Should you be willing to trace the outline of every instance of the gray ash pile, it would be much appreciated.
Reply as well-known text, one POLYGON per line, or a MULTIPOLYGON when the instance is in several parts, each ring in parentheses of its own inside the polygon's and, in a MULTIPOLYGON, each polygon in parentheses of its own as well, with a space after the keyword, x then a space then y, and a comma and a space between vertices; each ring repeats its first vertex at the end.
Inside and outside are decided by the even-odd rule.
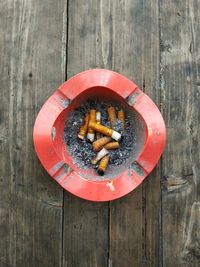
POLYGON ((108 164, 110 168, 124 164, 132 155, 136 141, 135 138, 135 131, 131 121, 130 115, 125 113, 119 105, 111 105, 107 103, 93 101, 84 103, 70 114, 66 122, 64 130, 64 139, 68 151, 72 157, 75 164, 80 168, 87 169, 91 167, 93 162, 93 167, 97 170, 98 174, 103 175, 104 171, 101 170, 100 165, 108 164), (107 135, 107 145, 103 139, 105 146, 100 149, 94 149, 97 142, 96 138, 101 139, 107 135), (100 113, 100 121, 91 122, 92 115, 92 110, 96 120, 98 117, 97 113, 100 113), (105 126, 100 132, 95 131, 99 125, 99 124, 105 126), (82 132, 83 136, 81 136, 81 128, 87 127, 86 133, 82 132), (100 159, 95 162, 95 157, 100 154, 100 159), (109 129, 106 134, 103 134, 106 126, 109 129), (122 119, 125 114, 124 121, 122 119), (92 137, 96 137, 93 141, 92 137), (114 116, 112 122, 112 115, 114 116), (117 148, 115 150, 111 147, 117 148), (90 138, 90 141, 87 139, 90 138), (96 142, 92 142, 96 140, 96 142))

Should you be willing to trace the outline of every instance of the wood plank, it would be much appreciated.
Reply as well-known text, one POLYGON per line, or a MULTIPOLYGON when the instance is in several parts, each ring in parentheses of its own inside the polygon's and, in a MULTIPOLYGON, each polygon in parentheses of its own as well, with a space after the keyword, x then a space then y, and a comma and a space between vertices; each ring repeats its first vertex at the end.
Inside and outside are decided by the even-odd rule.
MULTIPOLYGON (((112 69, 121 73, 133 80, 142 88, 158 103, 160 95, 159 90, 159 52, 158 2, 139 1, 78 1, 69 1, 69 29, 68 58, 68 77, 86 69, 100 67, 112 69)), ((106 257, 109 266, 152 266, 157 264, 159 259, 159 222, 160 200, 160 172, 158 168, 148 179, 144 186, 137 189, 126 197, 111 203, 108 219, 106 203, 95 204, 83 201, 66 194, 65 201, 64 262, 65 266, 106 266, 106 257), (94 224, 91 220, 94 215, 98 224, 94 224), (107 249, 107 234, 109 234, 110 243, 107 249), (107 221, 110 217, 109 231, 107 221)))
MULTIPOLYGON (((107 31, 112 28, 110 38, 112 45, 112 69, 120 72, 136 82, 137 85, 142 89, 159 105, 160 96, 159 83, 159 10, 158 1, 149 1, 130 0, 126 1, 118 1, 116 2, 110 1, 111 6, 110 10, 105 5, 103 14, 112 18, 110 24, 103 25, 107 31), (110 15, 106 13, 110 11, 110 15)), ((160 254, 159 248, 160 244, 160 169, 158 166, 141 186, 127 196, 121 199, 111 203, 110 218, 110 251, 109 260, 111 266, 119 267, 140 266, 159 266, 160 254)))
POLYGON ((1 86, 0 95, 1 102, 0 109, 0 121, 1 125, 0 138, 0 164, 1 168, 0 179, 0 266, 10 267, 45 266, 61 266, 62 244, 62 216, 63 194, 62 190, 46 173, 38 160, 33 147, 32 134, 35 118, 42 104, 64 79, 65 68, 63 58, 65 49, 66 23, 62 21, 66 16, 66 1, 15 0, 0 1, 0 56, 1 60, 0 69, 0 82, 1 86))
MULTIPOLYGON (((63 266, 72 267, 84 267, 107 266, 108 234, 108 203, 95 203, 83 200, 73 196, 65 191, 64 202, 64 229, 63 240, 64 244, 63 259, 63 266)), ((69 19, 68 34, 68 51, 67 76, 68 78, 86 69, 100 67, 108 67, 108 65, 104 64, 102 57, 102 49, 101 42, 99 38, 101 17, 99 11, 99 7, 100 1, 96 0, 91 0, 87 1, 81 0, 70 0, 68 8, 69 19)))
POLYGON ((89 267, 98 266, 107 266, 108 232, 108 203, 97 203, 84 200, 72 195, 69 193, 65 193, 64 208, 64 231, 63 238, 64 236, 63 266, 83 267, 85 266, 89 267))
POLYGON ((199 71, 200 38, 199 36, 200 26, 199 22, 200 10, 200 5, 199 1, 161 1, 161 80, 162 98, 165 120, 167 125, 168 139, 167 146, 163 160, 163 204, 162 208, 163 220, 163 266, 200 266, 199 235, 200 215, 200 202, 199 185, 200 177, 199 132, 200 128, 199 93, 199 86, 200 82, 199 71))

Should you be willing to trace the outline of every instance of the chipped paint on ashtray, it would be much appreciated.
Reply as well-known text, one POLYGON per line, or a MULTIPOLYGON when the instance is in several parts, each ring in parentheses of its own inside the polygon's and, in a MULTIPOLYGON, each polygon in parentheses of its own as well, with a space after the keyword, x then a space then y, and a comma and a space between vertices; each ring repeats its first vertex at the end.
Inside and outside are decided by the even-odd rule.
POLYGON ((148 131, 149 135, 152 135, 152 128, 150 127, 148 127, 148 131))
POLYGON ((54 127, 52 127, 51 136, 52 134, 52 139, 54 142, 54 140, 56 136, 56 128, 54 127))
POLYGON ((113 181, 110 181, 106 183, 106 186, 109 187, 110 190, 113 191, 115 190, 115 188, 113 184, 113 181))

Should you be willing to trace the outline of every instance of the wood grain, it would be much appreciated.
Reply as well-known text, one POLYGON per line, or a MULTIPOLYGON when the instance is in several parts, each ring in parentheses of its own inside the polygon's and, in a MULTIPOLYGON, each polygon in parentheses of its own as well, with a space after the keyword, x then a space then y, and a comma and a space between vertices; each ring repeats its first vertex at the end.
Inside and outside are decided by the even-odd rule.
MULTIPOLYGON (((159 81, 159 40, 158 17, 158 5, 157 0, 150 4, 139 1, 90 1, 87 3, 84 1, 69 1, 69 27, 68 31, 69 35, 68 50, 68 77, 86 69, 100 67, 112 69, 121 73, 133 80, 155 100, 157 103, 160 97, 158 79, 159 81)), ((128 196, 110 204, 109 210, 106 204, 99 204, 97 209, 94 211, 100 224, 91 229, 91 223, 87 226, 89 219, 92 215, 90 203, 77 200, 76 203, 70 204, 68 197, 65 203, 65 222, 64 239, 65 237, 64 264, 71 266, 106 266, 105 261, 110 266, 133 266, 157 264, 159 259, 159 226, 160 196, 159 171, 156 171, 149 179, 151 180, 128 196), (79 220, 84 227, 79 231, 73 228, 72 224, 79 224, 79 220), (96 250, 95 242, 99 242, 99 247, 103 245, 103 249, 100 250, 100 255, 96 250), (88 230, 90 233, 91 242, 89 242, 87 234, 88 230), (82 209, 86 218, 82 218, 81 213, 82 209), (89 250, 91 254, 90 258, 86 257, 89 250)))
MULTIPOLYGON (((108 203, 94 203, 77 198, 66 192, 64 198, 64 219, 63 240, 64 244, 63 257, 63 266, 72 267, 94 267, 107 266, 108 254, 108 203)), ((68 53, 67 70, 67 78, 68 78, 84 70, 99 67, 110 67, 102 61, 102 49, 99 31, 101 31, 100 24, 101 17, 99 11, 99 5, 101 1, 97 0, 91 0, 87 1, 81 0, 69 1, 68 10, 68 45, 67 49, 68 53)))
MULTIPOLYGON (((132 80, 154 100, 159 105, 160 90, 159 89, 159 25, 158 20, 159 14, 158 5, 158 1, 136 1, 130 0, 128 1, 110 1, 111 9, 105 6, 103 12, 104 16, 108 12, 107 16, 112 18, 110 25, 108 23, 104 25, 105 31, 109 32, 109 26, 113 31, 109 34, 112 46, 112 69, 113 69, 125 75, 132 80)), ((146 180, 144 184, 125 197, 110 204, 110 249, 109 258, 110 266, 120 267, 139 266, 158 266, 159 262, 159 257, 160 237, 159 233, 160 213, 160 170, 158 167, 146 180)))
POLYGON ((101 267, 160 266, 167 267, 176 266, 195 267, 200 266, 200 170, 199 138, 200 126, 200 78, 199 73, 200 37, 200 2, 195 0, 172 1, 144 0, 67 0, 54 1, 24 0, 1 0, 0 5, 0 101, 0 257, 0 267, 44 267, 101 267), (149 95, 162 110, 167 128, 167 145, 161 163, 144 182, 140 187, 121 199, 108 203, 94 203, 80 199, 61 189, 49 176, 42 167, 34 151, 32 139, 32 132, 35 119, 43 103, 65 79, 79 72, 91 68, 108 68, 123 74, 136 83, 143 91, 149 95), (160 186, 161 173, 161 179, 162 193, 160 186))
POLYGON ((62 53, 65 49, 66 26, 63 22, 63 15, 66 16, 66 1, 38 1, 7 0, 9 1, 0 1, 0 53, 1 57, 0 72, 0 82, 1 86, 0 95, 1 102, 0 109, 0 122, 1 126, 0 137, 0 148, 1 152, 0 161, 1 170, 0 177, 0 266, 4 267, 51 266, 61 266, 62 242, 62 214, 63 196, 62 189, 49 177, 40 164, 33 147, 32 134, 35 118, 42 104, 64 79, 65 64, 62 53))
POLYGON ((200 266, 200 253, 199 246, 200 238, 199 233, 200 217, 199 186, 200 176, 199 131, 200 119, 199 102, 200 98, 199 89, 199 69, 200 39, 199 35, 200 27, 199 21, 200 11, 200 5, 199 1, 160 1, 161 33, 161 85, 163 109, 167 130, 167 136, 168 140, 167 145, 163 159, 163 203, 162 207, 163 221, 163 266, 200 266))

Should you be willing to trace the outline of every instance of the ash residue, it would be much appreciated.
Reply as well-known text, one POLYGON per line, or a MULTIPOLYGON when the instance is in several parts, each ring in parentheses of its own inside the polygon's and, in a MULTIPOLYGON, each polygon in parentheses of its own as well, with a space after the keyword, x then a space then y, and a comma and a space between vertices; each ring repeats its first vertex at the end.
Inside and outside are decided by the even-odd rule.
MULTIPOLYGON (((96 102, 92 102, 87 102, 83 104, 78 108, 71 113, 66 122, 64 133, 64 140, 67 146, 69 152, 73 158, 75 163, 81 168, 86 169, 91 165, 91 159, 95 157, 96 153, 93 151, 91 143, 86 140, 81 140, 77 137, 80 127, 83 123, 86 114, 91 108, 95 108, 96 110, 101 111, 101 118, 102 124, 109 127, 108 115, 107 114, 107 109, 111 104, 96 102)), ((131 156, 135 147, 136 140, 135 139, 135 132, 133 127, 130 122, 130 115, 124 114, 126 115, 125 124, 126 129, 124 133, 123 132, 123 137, 120 144, 120 148, 116 150, 110 150, 109 153, 110 156, 109 167, 120 165, 126 162, 131 156)), ((118 119, 116 125, 116 130, 120 132, 122 128, 121 122, 118 119)), ((116 111, 120 109, 120 107, 115 105, 116 111)))

